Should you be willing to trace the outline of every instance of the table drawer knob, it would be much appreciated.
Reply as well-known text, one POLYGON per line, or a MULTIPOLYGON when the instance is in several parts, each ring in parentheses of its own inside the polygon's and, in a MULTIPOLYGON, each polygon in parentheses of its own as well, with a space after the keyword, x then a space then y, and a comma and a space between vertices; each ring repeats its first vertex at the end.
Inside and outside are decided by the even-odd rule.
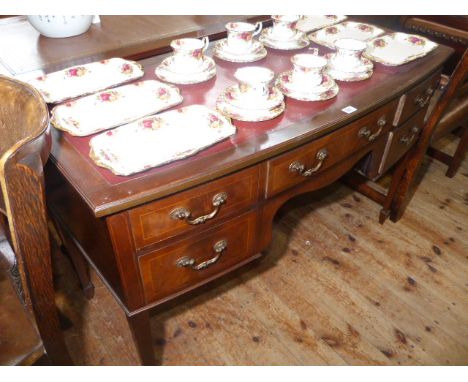
POLYGON ((324 149, 319 150, 316 155, 317 164, 312 168, 305 170, 305 165, 299 161, 295 161, 291 163, 289 167, 289 171, 293 173, 297 173, 301 175, 306 177, 310 176, 318 171, 322 166, 325 160, 328 156, 328 150, 324 148, 324 149))
POLYGON ((415 98, 414 100, 415 104, 419 106, 420 108, 424 108, 428 103, 429 102, 434 91, 432 88, 427 88, 424 94, 425 95, 420 95, 415 98))
POLYGON ((364 127, 359 130, 358 135, 361 138, 367 138, 369 142, 373 142, 381 133, 383 129, 387 122, 386 121, 385 117, 381 117, 377 122, 377 125, 379 128, 376 132, 372 134, 371 130, 367 127, 364 127))
POLYGON ((413 126, 410 130, 411 134, 408 136, 401 137, 400 140, 401 143, 406 145, 409 146, 415 138, 419 132, 420 130, 417 126, 413 126))
POLYGON ((221 207, 227 200, 228 196, 226 192, 222 192, 213 196, 212 203, 213 207, 214 207, 213 211, 205 215, 203 215, 193 219, 190 219, 192 213, 187 209, 183 207, 179 207, 171 211, 170 216, 173 220, 185 220, 188 224, 193 225, 201 224, 215 217, 219 211, 221 207))
POLYGON ((196 270, 200 270, 204 269, 218 261, 222 254, 227 248, 227 241, 223 239, 219 241, 214 244, 213 249, 216 255, 210 259, 195 265, 196 260, 194 258, 185 256, 177 260, 176 265, 180 267, 190 268, 196 270))

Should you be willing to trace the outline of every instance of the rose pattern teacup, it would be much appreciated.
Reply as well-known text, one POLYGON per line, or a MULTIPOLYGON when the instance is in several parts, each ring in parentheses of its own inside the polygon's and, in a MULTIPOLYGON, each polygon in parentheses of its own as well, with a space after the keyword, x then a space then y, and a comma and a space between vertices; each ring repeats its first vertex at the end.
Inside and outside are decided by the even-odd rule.
POLYGON ((170 45, 174 51, 173 69, 178 72, 183 73, 191 73, 197 70, 203 63, 204 53, 208 47, 209 43, 208 37, 204 37, 203 39, 189 38, 183 38, 172 41, 170 45))
POLYGON ((337 51, 333 61, 335 66, 339 69, 343 71, 348 71, 353 69, 358 66, 362 63, 361 59, 363 51, 366 49, 366 43, 362 41, 348 38, 340 39, 335 41, 336 52, 337 51))
POLYGON ((272 81, 274 78, 274 72, 268 68, 256 66, 246 67, 237 70, 234 75, 239 82, 239 89, 246 102, 260 104, 266 101, 270 93, 270 89, 272 81))
POLYGON ((324 71, 327 65, 327 58, 318 55, 318 50, 314 48, 313 53, 303 53, 294 55, 291 59, 291 61, 294 67, 292 74, 293 79, 297 84, 309 87, 319 85, 323 82, 324 71))
POLYGON ((302 17, 298 15, 272 15, 273 23, 273 27, 271 32, 273 37, 280 40, 287 40, 292 39, 296 35, 297 31, 296 27, 297 23, 302 17))
POLYGON ((258 22, 254 24, 243 22, 231 22, 227 23, 225 27, 228 33, 227 38, 227 45, 229 49, 235 52, 250 52, 253 45, 253 37, 257 35, 261 32, 262 28, 262 23, 258 22))

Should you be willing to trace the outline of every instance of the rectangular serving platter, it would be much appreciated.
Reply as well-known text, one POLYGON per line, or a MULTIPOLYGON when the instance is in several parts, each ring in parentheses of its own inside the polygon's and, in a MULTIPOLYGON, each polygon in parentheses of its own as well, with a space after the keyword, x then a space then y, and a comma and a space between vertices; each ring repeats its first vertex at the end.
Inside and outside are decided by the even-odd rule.
POLYGON ((367 41, 384 34, 384 30, 375 26, 368 24, 358 22, 344 21, 344 22, 321 29, 308 35, 309 39, 320 45, 322 45, 335 50, 335 41, 338 39, 349 38, 363 41, 367 41))
POLYGON ((27 80, 27 82, 36 88, 40 92, 47 103, 59 103, 71 99, 125 83, 142 77, 145 73, 142 67, 139 63, 119 58, 111 58, 109 59, 69 68, 27 80))
POLYGON ((438 44, 433 42, 426 38, 421 36, 396 32, 380 37, 374 39, 368 42, 367 47, 364 53, 364 56, 376 62, 389 66, 397 66, 405 64, 424 56, 436 48, 438 44))
POLYGON ((134 122, 100 134, 90 139, 90 156, 97 165, 108 169, 116 175, 126 176, 193 155, 202 150, 235 134, 236 129, 227 117, 202 105, 191 105, 162 113, 158 115, 146 117, 134 122))
POLYGON ((341 15, 308 15, 303 18, 297 22, 296 28, 301 31, 305 33, 311 32, 316 30, 336 24, 345 21, 347 18, 347 16, 341 15))
POLYGON ((53 108, 51 112, 51 122, 57 129, 65 131, 75 136, 86 136, 130 122, 147 115, 153 114, 181 103, 183 99, 177 87, 154 80, 145 80, 106 90, 71 101, 64 103, 53 108))

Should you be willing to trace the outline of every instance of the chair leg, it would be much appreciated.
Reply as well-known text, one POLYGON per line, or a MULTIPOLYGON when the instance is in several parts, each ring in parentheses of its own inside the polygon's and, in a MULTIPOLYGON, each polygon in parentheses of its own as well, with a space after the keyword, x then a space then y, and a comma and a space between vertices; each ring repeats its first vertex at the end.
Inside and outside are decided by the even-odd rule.
POLYGON ((90 278, 88 264, 76 246, 60 226, 54 219, 50 219, 51 225, 56 234, 50 235, 56 239, 57 239, 57 234, 59 239, 59 247, 63 254, 68 255, 72 263, 79 280, 83 293, 88 300, 91 300, 94 296, 94 286, 90 278))
POLYGON ((446 176, 450 178, 454 177, 460 166, 465 154, 468 147, 468 126, 465 126, 459 143, 457 148, 451 160, 447 171, 446 176))

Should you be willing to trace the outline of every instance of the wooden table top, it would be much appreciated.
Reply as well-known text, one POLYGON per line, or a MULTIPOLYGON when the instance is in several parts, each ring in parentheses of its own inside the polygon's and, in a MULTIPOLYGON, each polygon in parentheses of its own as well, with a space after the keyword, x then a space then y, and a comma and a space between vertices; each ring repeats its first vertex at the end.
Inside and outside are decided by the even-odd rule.
MULTIPOLYGON (((66 179, 78 192, 96 216, 105 216, 194 186, 257 163, 265 159, 299 146, 311 140, 328 133, 366 114, 404 92, 437 70, 452 53, 450 48, 440 46, 424 58, 399 67, 387 67, 375 63, 374 74, 369 80, 353 83, 339 82, 340 91, 337 97, 331 100, 319 102, 303 102, 286 98, 286 113, 270 121, 252 123, 233 121, 238 130, 236 135, 191 157, 127 177, 114 176, 110 171, 96 166, 89 157, 89 137, 78 138, 51 128, 52 144, 51 158, 66 179), (346 114, 341 110, 350 105, 358 109, 353 114, 346 114)), ((40 68, 47 73, 73 64, 84 63, 114 56, 129 58, 146 57, 140 61, 145 70, 145 79, 157 79, 153 70, 167 55, 160 53, 170 51, 169 42, 179 35, 203 36, 209 35, 211 41, 224 36, 224 23, 239 16, 170 16, 158 17, 142 16, 138 22, 131 24, 132 16, 118 17, 127 21, 120 26, 116 23, 115 27, 122 31, 130 25, 137 25, 136 30, 121 40, 108 31, 95 35, 97 29, 113 24, 116 20, 103 16, 101 26, 93 26, 89 38, 84 35, 62 40, 40 38, 34 30, 28 32, 24 25, 18 41, 36 41, 42 54, 29 50, 0 56, 0 61, 19 72, 40 68), (157 37, 148 32, 148 24, 160 32, 157 37), (32 58, 22 61, 29 54, 32 58), (78 42, 72 44, 66 40, 78 42)), ((237 68, 251 64, 235 64, 216 59, 217 76, 203 84, 179 86, 185 101, 179 107, 197 103, 214 108, 216 99, 223 89, 236 82, 233 75, 237 68)), ((281 51, 268 49, 268 57, 254 64, 271 68, 276 74, 291 69, 290 58, 294 53, 307 52, 306 48, 300 51, 281 51)), ((5 43, 4 33, 0 33, 0 53, 13 43, 5 43)), ((18 24, 27 22, 19 20, 10 22, 9 28, 19 28, 18 24)), ((321 55, 328 52, 326 48, 311 44, 311 47, 319 47, 321 55)), ((0 19, 0 32, 5 27, 0 19)), ((259 18, 242 16, 251 20, 259 18)))
MULTIPOLYGON (((440 46, 426 57, 400 67, 386 67, 376 63, 374 74, 369 80, 351 83, 339 82, 340 92, 336 98, 319 102, 304 102, 286 98, 286 109, 284 114, 270 121, 252 123, 248 122, 232 121, 238 130, 236 135, 191 157, 127 177, 114 176, 109 170, 98 167, 89 157, 89 137, 76 137, 53 129, 52 159, 66 178, 78 191, 97 216, 108 215, 182 190, 243 168, 298 146, 332 131, 364 115, 411 88, 439 68, 453 51, 449 48, 440 46), (350 105, 358 110, 348 115, 341 110, 350 105)), ((214 109, 217 96, 228 86, 236 82, 233 75, 237 68, 249 64, 233 64, 215 58, 217 69, 216 77, 202 84, 179 86, 184 100, 178 107, 194 104, 202 104, 214 109)), ((276 74, 291 68, 290 57, 300 51, 281 51, 268 49, 268 56, 257 64, 273 69, 276 74)), ((157 79, 153 70, 168 55, 162 55, 140 61, 145 69, 145 79, 157 79)), ((320 47, 321 55, 328 50, 320 47)))
POLYGON ((132 59, 138 59, 170 50, 168 46, 175 37, 187 36, 194 37, 209 35, 224 31, 224 26, 228 21, 239 20, 265 20, 266 16, 170 16, 100 16, 101 23, 93 24, 87 32, 78 36, 62 39, 56 39, 43 37, 30 25, 25 16, 20 16, 0 19, 0 64, 13 75, 21 75, 31 71, 42 70, 49 73, 66 67, 90 62, 112 57, 124 57, 132 59))

